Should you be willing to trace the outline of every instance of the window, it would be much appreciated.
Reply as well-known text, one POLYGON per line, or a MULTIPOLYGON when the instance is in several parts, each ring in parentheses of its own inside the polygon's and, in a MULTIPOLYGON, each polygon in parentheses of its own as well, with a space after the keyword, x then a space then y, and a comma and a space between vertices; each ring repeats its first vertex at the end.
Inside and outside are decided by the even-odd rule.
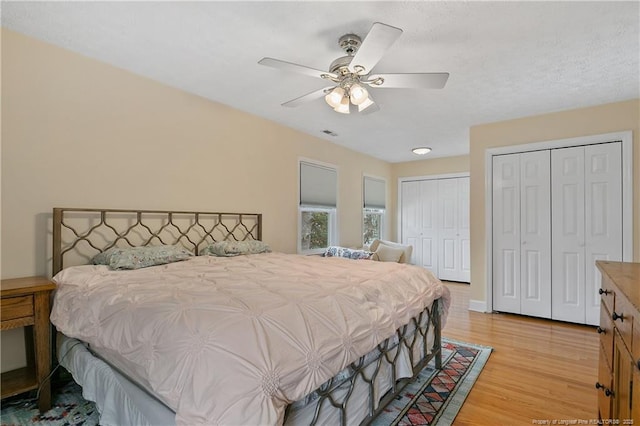
POLYGON ((333 167, 305 161, 300 161, 300 184, 298 252, 304 254, 314 254, 323 252, 329 245, 334 245, 336 230, 337 170, 333 167))
POLYGON ((363 180, 363 198, 364 202, 363 217, 363 245, 370 245, 376 239, 381 239, 383 235, 386 204, 386 198, 385 181, 380 179, 365 176, 363 180))

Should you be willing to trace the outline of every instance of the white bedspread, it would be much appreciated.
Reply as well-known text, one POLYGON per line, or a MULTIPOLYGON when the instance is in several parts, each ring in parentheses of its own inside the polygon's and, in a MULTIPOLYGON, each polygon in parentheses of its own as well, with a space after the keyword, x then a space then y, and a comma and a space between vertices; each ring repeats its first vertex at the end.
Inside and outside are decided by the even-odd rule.
POLYGON ((282 424, 286 405, 303 397, 383 340, 438 298, 442 298, 443 326, 449 306, 449 290, 426 269, 404 264, 270 253, 229 258, 197 257, 187 261, 131 271, 111 271, 105 266, 90 265, 67 268, 53 278, 58 285, 51 320, 60 332, 88 343, 116 367, 149 389, 175 411, 177 424, 252 425, 282 424))

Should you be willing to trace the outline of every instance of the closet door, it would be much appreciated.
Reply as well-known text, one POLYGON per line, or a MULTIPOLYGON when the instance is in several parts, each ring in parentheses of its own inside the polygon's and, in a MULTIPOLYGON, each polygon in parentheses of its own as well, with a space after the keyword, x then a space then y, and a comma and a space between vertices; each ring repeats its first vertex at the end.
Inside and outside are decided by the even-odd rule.
POLYGON ((516 313, 521 312, 520 248, 520 154, 493 156, 493 218, 493 308, 498 311, 516 313))
POLYGON ((520 228, 521 234, 520 239, 521 249, 520 253, 521 305, 521 314, 547 318, 551 318, 551 211, 550 152, 546 150, 520 154, 520 203, 521 223, 520 228))
POLYGON ((585 146, 585 236, 586 240, 585 251, 586 269, 585 273, 586 289, 585 295, 586 301, 586 324, 599 325, 600 300, 601 296, 597 293, 601 286, 601 273, 595 265, 596 260, 622 261, 622 177, 621 166, 622 146, 621 142, 585 146))
POLYGON ((552 297, 552 319, 574 322, 585 322, 585 296, 584 292, 585 272, 585 246, 584 175, 584 146, 552 150, 552 179, 554 184, 552 191, 552 217, 553 229, 552 242, 553 246, 552 263, 552 278, 553 282, 552 297))
POLYGON ((438 180, 439 237, 438 242, 438 256, 439 262, 438 277, 443 280, 470 282, 470 258, 469 251, 470 247, 469 228, 469 177, 451 178, 438 180))
POLYGON ((409 181, 402 183, 402 243, 414 246, 411 263, 422 266, 430 270, 437 276, 438 270, 437 245, 438 228, 437 221, 437 181, 431 180, 409 181))
POLYGON ((553 250, 552 254, 553 268, 553 292, 552 319, 596 325, 599 321, 600 297, 598 293, 600 286, 600 274, 595 265, 595 261, 600 259, 618 261, 622 260, 622 200, 621 143, 611 143, 560 149, 552 151, 553 207, 553 250))
POLYGON ((514 154, 493 157, 493 244, 494 310, 547 318, 551 317, 551 303, 550 168, 550 157, 549 150, 514 154))

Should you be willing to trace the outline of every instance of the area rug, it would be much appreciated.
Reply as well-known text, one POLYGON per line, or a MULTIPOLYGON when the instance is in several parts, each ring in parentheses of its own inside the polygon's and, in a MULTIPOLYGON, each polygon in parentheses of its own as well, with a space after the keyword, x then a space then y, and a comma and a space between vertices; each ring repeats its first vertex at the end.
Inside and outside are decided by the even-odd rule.
MULTIPOLYGON (((437 425, 435 424, 451 425, 491 352, 492 348, 447 339, 443 338, 442 348, 443 352, 443 368, 439 371, 434 368, 433 362, 423 369, 415 380, 407 386, 399 396, 388 404, 372 424, 378 426, 437 425)), ((43 414, 39 413, 35 399, 26 396, 9 398, 2 401, 0 416, 2 426, 17 425, 62 426, 94 426, 99 424, 99 414, 94 403, 83 399, 81 387, 72 381, 61 387, 54 388, 52 409, 43 414)))
POLYGON ((407 385, 395 399, 391 401, 371 424, 375 426, 421 426, 441 424, 446 425, 452 425, 456 416, 480 373, 489 358, 492 348, 443 338, 442 345, 443 358, 441 370, 436 370, 432 361, 420 372, 414 381, 407 385))

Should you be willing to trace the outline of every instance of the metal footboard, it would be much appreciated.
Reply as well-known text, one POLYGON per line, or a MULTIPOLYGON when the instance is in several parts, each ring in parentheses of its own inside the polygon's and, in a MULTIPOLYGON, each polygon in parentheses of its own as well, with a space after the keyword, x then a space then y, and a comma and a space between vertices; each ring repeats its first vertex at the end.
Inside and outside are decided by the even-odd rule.
MULTIPOLYGON (((367 389, 368 415, 359 423, 366 426, 383 410, 385 406, 403 390, 431 360, 434 360, 436 369, 440 369, 442 365, 440 308, 438 299, 407 324, 399 328, 394 335, 381 342, 374 350, 375 356, 368 354, 361 357, 348 366, 348 375, 344 378, 341 374, 329 380, 322 385, 314 392, 317 398, 315 402, 315 409, 311 425, 316 425, 325 410, 338 410, 341 426, 347 426, 347 408, 357 383, 365 384, 367 389), (392 387, 379 401, 376 409, 375 381, 384 364, 390 366, 392 387), (397 362, 403 353, 408 354, 412 368, 412 376, 400 379, 396 377, 397 362), (428 333, 433 333, 433 343, 429 349, 428 333), (418 354, 422 355, 422 359, 414 360, 416 349, 418 354)), ((293 406, 289 405, 285 414, 285 424, 293 406)), ((349 423, 353 423, 353 419, 349 419, 349 423)))

